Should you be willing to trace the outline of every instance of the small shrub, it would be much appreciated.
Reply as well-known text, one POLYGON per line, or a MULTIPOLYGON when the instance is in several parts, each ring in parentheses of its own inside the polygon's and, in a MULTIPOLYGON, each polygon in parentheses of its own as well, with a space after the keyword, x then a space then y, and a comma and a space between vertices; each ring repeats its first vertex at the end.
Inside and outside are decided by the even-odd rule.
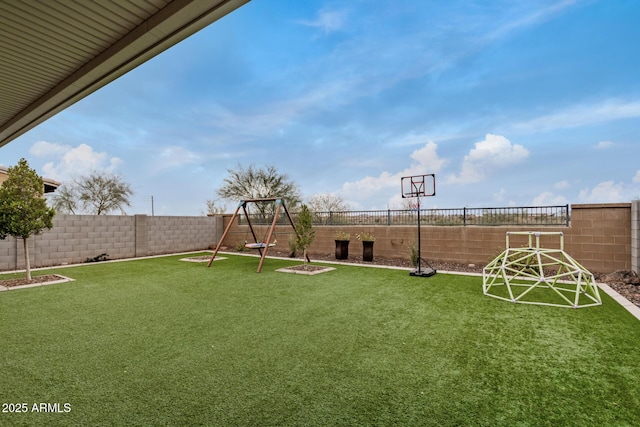
POLYGON ((335 235, 335 240, 342 241, 349 241, 350 239, 350 233, 349 233, 342 231, 337 231, 335 235))
POLYGON ((290 236, 288 241, 289 249, 290 252, 289 257, 294 258, 296 257, 297 241, 297 239, 295 235, 291 235, 293 236, 290 236))
POLYGON ((373 234, 368 232, 361 232, 363 233, 356 234, 356 236, 357 240, 364 241, 371 241, 371 242, 375 241, 375 238, 373 234))
POLYGON ((311 213, 306 205, 303 204, 299 213, 296 228, 296 248, 301 250, 303 253, 303 261, 306 268, 308 258, 307 251, 315 239, 315 230, 313 230, 312 217, 311 213))
POLYGON ((415 242, 411 242, 409 246, 409 256, 410 262, 411 264, 414 268, 418 266, 419 259, 419 254, 417 245, 415 242))

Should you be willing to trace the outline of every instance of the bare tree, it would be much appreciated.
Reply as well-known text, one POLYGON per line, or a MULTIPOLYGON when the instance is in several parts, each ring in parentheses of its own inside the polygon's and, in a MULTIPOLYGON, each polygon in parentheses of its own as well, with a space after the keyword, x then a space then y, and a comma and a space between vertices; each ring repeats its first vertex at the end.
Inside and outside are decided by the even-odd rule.
POLYGON ((218 199, 209 199, 205 201, 206 208, 206 212, 203 213, 203 215, 214 215, 221 214, 225 213, 227 209, 226 205, 220 205, 218 199))
MULTIPOLYGON (((274 166, 268 166, 264 168, 257 168, 252 165, 245 169, 243 166, 239 165, 234 169, 228 169, 228 175, 223 181, 223 185, 217 191, 218 196, 224 199, 236 202, 241 200, 265 198, 283 198, 289 208, 294 209, 301 203, 301 193, 296 184, 290 180, 286 174, 279 173, 274 166)), ((257 207, 261 214, 265 216, 269 214, 273 213, 273 204, 265 203, 256 203, 257 207)))
POLYGON ((337 212, 349 210, 348 204, 339 196, 332 193, 320 193, 312 196, 309 200, 307 204, 313 216, 313 220, 317 223, 324 224, 328 224, 331 220, 331 216, 330 212, 337 212))
POLYGON ((74 186, 65 184, 58 188, 52 197, 51 200, 52 207, 58 212, 62 213, 73 214, 75 215, 79 208, 78 203, 79 203, 78 196, 77 192, 74 186))
POLYGON ((90 175, 81 177, 73 180, 71 185, 67 186, 63 186, 62 190, 52 198, 53 207, 62 212, 73 214, 81 212, 96 215, 105 215, 115 211, 120 211, 121 214, 126 214, 124 208, 130 206, 130 198, 133 194, 130 185, 122 180, 120 176, 104 172, 92 172, 90 175))
POLYGON ((348 203, 341 197, 333 193, 319 193, 314 195, 309 199, 307 204, 311 212, 327 212, 331 211, 335 212, 340 211, 345 211, 349 209, 348 203))

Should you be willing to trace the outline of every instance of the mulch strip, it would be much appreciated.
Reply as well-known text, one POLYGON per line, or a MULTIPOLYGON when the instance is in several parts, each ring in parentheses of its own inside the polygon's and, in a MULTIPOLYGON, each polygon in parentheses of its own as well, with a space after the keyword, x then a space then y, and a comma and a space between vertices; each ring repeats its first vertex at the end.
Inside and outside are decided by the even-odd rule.
POLYGON ((70 279, 66 277, 60 275, 51 274, 49 275, 36 276, 29 280, 25 278, 18 278, 12 279, 0 280, 0 286, 8 288, 14 288, 20 286, 39 284, 43 285, 52 282, 57 282, 62 280, 69 281, 70 279))

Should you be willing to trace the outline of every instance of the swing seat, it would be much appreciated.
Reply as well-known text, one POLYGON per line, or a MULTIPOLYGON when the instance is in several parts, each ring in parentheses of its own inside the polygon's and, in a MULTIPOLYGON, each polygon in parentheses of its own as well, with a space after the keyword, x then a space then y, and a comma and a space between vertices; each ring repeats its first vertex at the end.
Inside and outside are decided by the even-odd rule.
MULTIPOLYGON (((251 249, 259 249, 267 247, 267 244, 264 242, 258 242, 256 243, 249 243, 245 244, 245 247, 251 249)), ((271 247, 276 246, 276 243, 270 243, 268 246, 271 247)))

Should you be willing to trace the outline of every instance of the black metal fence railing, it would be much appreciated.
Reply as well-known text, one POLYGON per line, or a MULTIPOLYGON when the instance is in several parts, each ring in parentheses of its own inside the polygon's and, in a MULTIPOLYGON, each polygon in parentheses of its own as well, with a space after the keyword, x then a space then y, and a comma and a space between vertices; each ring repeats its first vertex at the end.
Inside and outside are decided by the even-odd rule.
MULTIPOLYGON (((421 225, 448 226, 485 226, 516 225, 553 226, 569 226, 570 218, 569 205, 553 206, 517 207, 474 208, 438 209, 420 209, 421 225)), ((412 225, 417 224, 417 210, 388 210, 317 212, 312 213, 314 225, 347 225, 412 225)), ((252 224, 272 224, 273 216, 258 214, 250 214, 252 224)), ((289 222, 284 215, 280 215, 276 223, 285 225, 289 222)), ((246 220, 242 214, 239 218, 239 224, 245 224, 246 220)), ((297 215, 293 211, 291 215, 295 223, 297 215)))

